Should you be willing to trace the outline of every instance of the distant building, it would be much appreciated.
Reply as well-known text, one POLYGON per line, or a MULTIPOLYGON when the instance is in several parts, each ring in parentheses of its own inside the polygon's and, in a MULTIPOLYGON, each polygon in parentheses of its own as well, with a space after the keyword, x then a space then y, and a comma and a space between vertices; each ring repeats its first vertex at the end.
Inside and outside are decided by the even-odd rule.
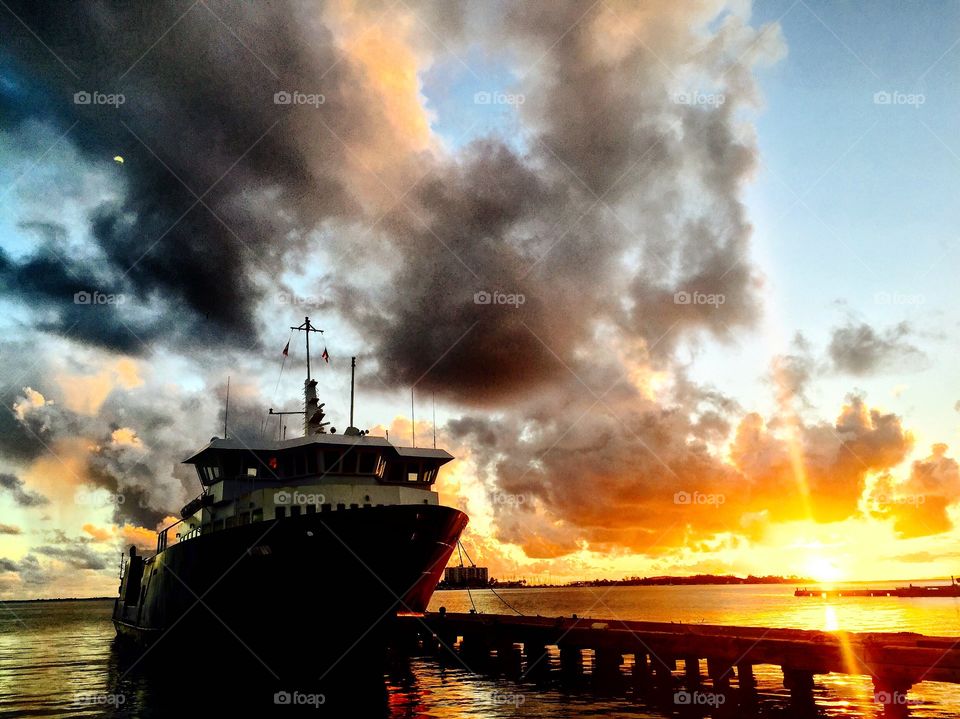
POLYGON ((484 587, 489 585, 488 568, 474 566, 472 567, 448 567, 445 571, 445 581, 448 586, 453 587, 484 587))

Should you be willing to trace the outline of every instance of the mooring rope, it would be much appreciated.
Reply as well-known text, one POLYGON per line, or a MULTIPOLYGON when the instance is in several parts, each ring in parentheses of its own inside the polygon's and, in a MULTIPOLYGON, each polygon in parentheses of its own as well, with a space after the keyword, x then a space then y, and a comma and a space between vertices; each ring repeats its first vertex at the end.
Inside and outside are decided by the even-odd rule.
MULTIPOLYGON (((487 587, 503 604, 520 616, 524 616, 523 613, 507 601, 501 596, 491 587, 487 587)), ((466 554, 468 560, 473 567, 477 566, 465 549, 458 538, 458 553, 460 556, 460 566, 463 567, 463 554, 466 554), (460 553, 462 547, 462 555, 460 553)), ((470 592, 469 586, 466 586, 471 603, 476 611, 476 607, 473 601, 472 595, 470 592)))

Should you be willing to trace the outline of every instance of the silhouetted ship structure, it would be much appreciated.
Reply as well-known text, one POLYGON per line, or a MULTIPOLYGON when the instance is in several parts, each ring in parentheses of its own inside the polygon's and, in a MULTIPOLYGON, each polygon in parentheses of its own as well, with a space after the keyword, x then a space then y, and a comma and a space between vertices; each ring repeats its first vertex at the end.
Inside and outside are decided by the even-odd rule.
POLYGON ((896 597, 909 598, 960 597, 960 586, 952 576, 950 585, 924 585, 916 586, 912 584, 905 587, 901 587, 882 589, 871 588, 855 589, 851 588, 841 589, 796 589, 794 593, 795 597, 818 597, 827 598, 850 597, 896 597))
POLYGON ((249 443, 235 437, 215 438, 183 462, 194 465, 204 491, 181 510, 182 519, 158 532, 156 553, 146 558, 130 547, 112 617, 118 634, 145 645, 157 642, 170 632, 178 639, 163 641, 183 652, 244 654, 244 648, 271 668, 288 659, 300 663, 305 654, 339 656, 361 639, 375 642, 382 632, 374 631, 394 615, 424 612, 468 518, 462 511, 442 505, 433 487, 440 468, 454 457, 442 449, 400 447, 353 427, 353 369, 351 373, 350 425, 343 434, 328 433, 309 365, 309 334, 317 331, 307 318, 299 328, 307 335, 307 377, 304 383, 304 408, 303 413, 304 437, 249 443))

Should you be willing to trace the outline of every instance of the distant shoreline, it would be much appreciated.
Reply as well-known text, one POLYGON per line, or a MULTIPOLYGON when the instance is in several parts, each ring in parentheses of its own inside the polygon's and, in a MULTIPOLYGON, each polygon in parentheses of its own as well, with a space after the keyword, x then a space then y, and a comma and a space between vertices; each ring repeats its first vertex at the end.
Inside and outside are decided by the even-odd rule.
MULTIPOLYGON (((736 585, 818 585, 814 579, 800 577, 756 576, 739 577, 732 575, 694 575, 692 576, 674 576, 632 577, 616 580, 599 579, 589 580, 581 580, 560 584, 528 584, 524 581, 520 582, 512 581, 494 582, 487 586, 468 587, 472 589, 506 589, 511 588, 534 589, 543 589, 624 586, 697 586, 708 585, 713 586, 736 585)), ((459 590, 469 588, 462 586, 445 586, 442 582, 436 591, 459 590)))
POLYGON ((28 603, 51 602, 74 602, 114 600, 116 597, 58 597, 54 598, 43 598, 21 599, 0 599, 0 603, 28 603))

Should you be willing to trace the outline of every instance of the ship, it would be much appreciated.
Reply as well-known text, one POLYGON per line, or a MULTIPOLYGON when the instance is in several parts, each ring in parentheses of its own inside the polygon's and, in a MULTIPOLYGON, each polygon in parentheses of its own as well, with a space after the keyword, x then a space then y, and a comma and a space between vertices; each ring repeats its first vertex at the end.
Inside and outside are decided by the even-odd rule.
POLYGON ((351 363, 350 427, 338 435, 326 420, 310 370, 309 338, 316 330, 308 316, 299 328, 307 338, 307 371, 302 412, 268 412, 273 415, 303 414, 303 436, 248 441, 225 432, 182 461, 195 468, 202 492, 182 508, 178 521, 158 531, 156 549, 150 557, 131 546, 121 562, 120 587, 111 616, 119 639, 146 647, 168 646, 180 660, 200 655, 205 663, 239 655, 255 659, 277 675, 288 662, 316 677, 328 661, 339 661, 357 647, 377 644, 392 616, 423 614, 469 519, 462 511, 442 504, 434 487, 441 469, 454 457, 444 449, 401 446, 353 426, 355 358, 351 363))
POLYGON ((805 588, 795 588, 794 597, 814 597, 829 598, 852 597, 888 597, 911 598, 955 598, 960 597, 960 585, 952 575, 951 583, 947 585, 915 585, 911 583, 907 587, 884 588, 811 589, 805 588))

